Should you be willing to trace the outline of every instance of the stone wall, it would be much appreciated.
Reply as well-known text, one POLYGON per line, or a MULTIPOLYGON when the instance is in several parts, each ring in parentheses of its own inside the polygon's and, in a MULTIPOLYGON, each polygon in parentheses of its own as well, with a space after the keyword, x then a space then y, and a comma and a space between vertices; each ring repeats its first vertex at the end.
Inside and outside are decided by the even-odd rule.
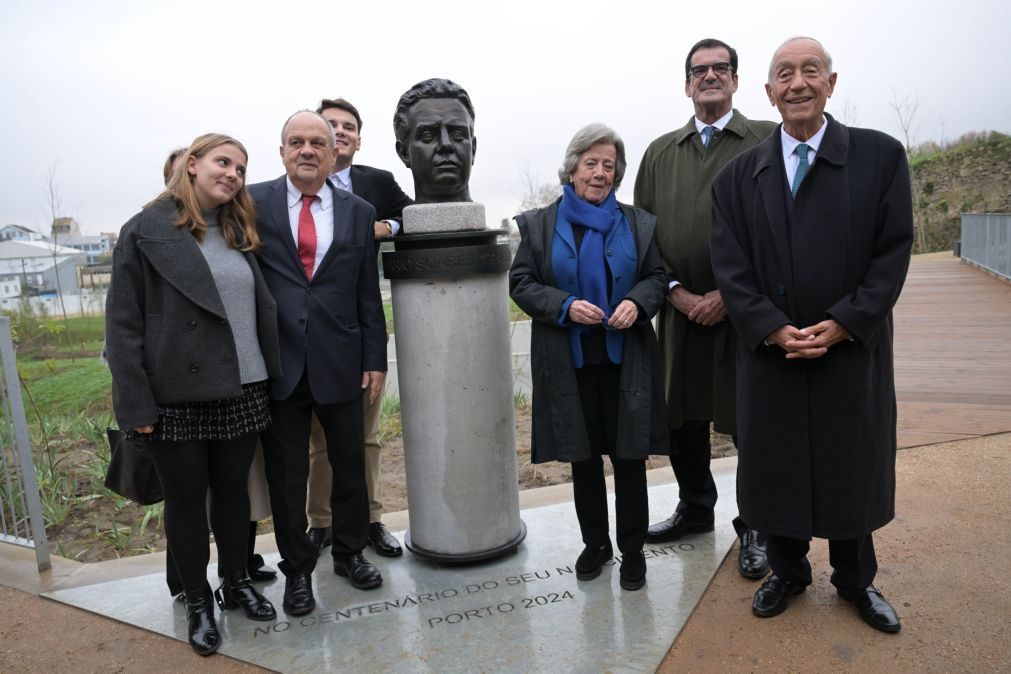
POLYGON ((918 233, 914 253, 944 250, 951 250, 960 235, 960 217, 962 213, 1011 212, 1011 138, 1001 137, 997 140, 958 147, 945 151, 913 158, 911 165, 914 217, 918 233), (923 225, 926 242, 925 250, 920 244, 919 229, 923 225))

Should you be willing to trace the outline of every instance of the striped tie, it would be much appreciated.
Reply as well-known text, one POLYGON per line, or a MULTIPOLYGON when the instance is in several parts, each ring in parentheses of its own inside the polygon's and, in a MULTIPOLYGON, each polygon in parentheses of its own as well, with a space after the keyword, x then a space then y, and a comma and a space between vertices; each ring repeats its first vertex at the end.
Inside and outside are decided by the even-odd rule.
POLYGON ((792 193, 795 197, 801 183, 809 169, 808 156, 809 147, 806 143, 802 143, 797 146, 795 151, 798 155, 799 161, 792 185, 792 193))

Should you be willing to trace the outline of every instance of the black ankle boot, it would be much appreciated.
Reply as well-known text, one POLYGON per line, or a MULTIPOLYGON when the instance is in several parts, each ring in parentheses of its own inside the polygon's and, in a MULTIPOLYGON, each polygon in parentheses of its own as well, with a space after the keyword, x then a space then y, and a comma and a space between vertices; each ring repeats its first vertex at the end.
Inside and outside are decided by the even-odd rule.
POLYGON ((253 587, 250 579, 245 569, 237 572, 226 574, 221 586, 215 593, 216 600, 222 610, 229 610, 241 605, 249 619, 256 621, 268 621, 276 619, 276 612, 272 604, 253 587))
POLYGON ((188 632, 189 642, 194 651, 203 656, 209 655, 218 650, 221 640, 214 616, 213 603, 210 590, 206 589, 185 591, 185 602, 188 620, 188 632))

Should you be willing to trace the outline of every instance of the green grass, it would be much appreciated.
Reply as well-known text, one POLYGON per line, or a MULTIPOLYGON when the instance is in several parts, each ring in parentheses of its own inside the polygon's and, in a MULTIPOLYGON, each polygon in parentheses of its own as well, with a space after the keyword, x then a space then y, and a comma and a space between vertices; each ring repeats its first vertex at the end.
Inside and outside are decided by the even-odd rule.
POLYGON ((18 368, 23 390, 27 390, 25 397, 26 412, 30 422, 33 415, 32 402, 46 419, 52 416, 76 415, 82 412, 91 413, 108 413, 111 409, 111 378, 108 367, 100 363, 97 357, 90 356, 85 358, 36 360, 19 359, 18 368))

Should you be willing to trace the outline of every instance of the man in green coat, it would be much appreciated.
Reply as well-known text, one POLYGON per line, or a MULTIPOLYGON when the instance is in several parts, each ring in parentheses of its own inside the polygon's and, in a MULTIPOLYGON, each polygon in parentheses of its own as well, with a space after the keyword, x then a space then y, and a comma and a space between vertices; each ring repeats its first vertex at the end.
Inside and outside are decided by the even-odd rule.
MULTIPOLYGON (((728 320, 713 274, 709 253, 711 186, 715 175, 734 157, 765 139, 777 126, 772 122, 749 120, 732 107, 732 98, 738 87, 737 52, 720 40, 705 39, 692 46, 685 63, 685 94, 693 100, 695 114, 684 127, 657 138, 646 150, 635 182, 634 203, 657 216, 656 238, 667 269, 669 287, 667 300, 660 312, 659 337, 671 435, 670 458, 679 486, 679 503, 670 518, 649 528, 647 542, 670 542, 689 534, 713 531, 717 491, 710 469, 710 421, 718 432, 736 436, 735 407, 735 364, 736 332, 728 320)), ((747 578, 761 578, 768 573, 764 539, 737 518, 733 522, 741 541, 738 570, 747 578)))

